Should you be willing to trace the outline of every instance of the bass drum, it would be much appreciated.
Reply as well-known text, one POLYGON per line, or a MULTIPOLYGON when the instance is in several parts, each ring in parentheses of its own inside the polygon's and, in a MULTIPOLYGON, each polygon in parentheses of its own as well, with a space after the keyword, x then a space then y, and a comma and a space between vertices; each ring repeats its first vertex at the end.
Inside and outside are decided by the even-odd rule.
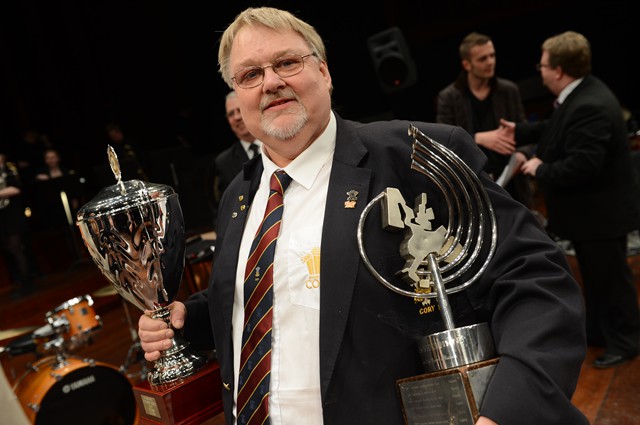
POLYGON ((113 366, 92 360, 69 357, 60 364, 54 356, 45 358, 32 365, 31 369, 19 378, 14 386, 14 391, 28 418, 34 425, 84 425, 88 424, 105 425, 127 425, 137 423, 137 411, 132 383, 113 366))

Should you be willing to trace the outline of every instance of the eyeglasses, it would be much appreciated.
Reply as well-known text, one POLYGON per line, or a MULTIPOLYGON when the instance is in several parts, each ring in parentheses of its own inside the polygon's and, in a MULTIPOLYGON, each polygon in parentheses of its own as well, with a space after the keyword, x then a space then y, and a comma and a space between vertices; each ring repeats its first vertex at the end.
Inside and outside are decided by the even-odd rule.
POLYGON ((304 59, 310 56, 317 56, 315 52, 303 56, 295 54, 286 55, 279 58, 269 65, 262 66, 255 66, 244 68, 234 74, 232 79, 240 88, 247 89, 259 86, 264 81, 265 69, 269 67, 281 78, 287 78, 299 74, 304 68, 304 59))
POLYGON ((538 63, 535 66, 536 70, 539 71, 543 68, 548 68, 552 67, 548 64, 538 63))

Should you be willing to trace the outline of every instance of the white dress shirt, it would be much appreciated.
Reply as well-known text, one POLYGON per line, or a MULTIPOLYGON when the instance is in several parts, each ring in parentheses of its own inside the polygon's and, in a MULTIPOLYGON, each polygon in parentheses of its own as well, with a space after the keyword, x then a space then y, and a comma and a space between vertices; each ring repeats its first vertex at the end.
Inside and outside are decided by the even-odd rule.
POLYGON ((261 149, 261 142, 257 139, 253 142, 249 142, 239 139, 240 142, 249 159, 252 159, 254 155, 254 151, 251 148, 252 145, 254 145, 261 149))
MULTIPOLYGON (((284 169, 293 178, 284 195, 284 208, 281 226, 274 257, 274 304, 269 408, 271 425, 299 425, 302 419, 305 425, 323 425, 320 388, 319 347, 320 269, 320 247, 325 207, 336 136, 336 120, 332 113, 329 124, 321 136, 284 169)), ((259 188, 250 209, 240 248, 232 322, 233 330, 234 361, 236 398, 244 316, 243 306, 244 298, 243 287, 246 262, 252 241, 262 220, 268 197, 270 175, 279 168, 265 155, 261 155, 264 167, 259 188)))

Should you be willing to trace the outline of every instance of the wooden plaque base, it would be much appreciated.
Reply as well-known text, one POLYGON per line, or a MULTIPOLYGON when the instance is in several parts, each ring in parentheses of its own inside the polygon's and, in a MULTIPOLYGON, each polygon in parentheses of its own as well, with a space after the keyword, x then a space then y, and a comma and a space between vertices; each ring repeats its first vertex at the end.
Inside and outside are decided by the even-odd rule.
POLYGON ((221 396, 221 382, 218 362, 211 359, 203 368, 192 376, 177 382, 153 387, 146 381, 133 387, 134 393, 139 412, 139 425, 197 425, 223 411, 221 396))
POLYGON ((478 419, 478 412, 488 383, 499 360, 497 358, 468 365, 425 374, 403 379, 397 381, 397 387, 401 401, 405 423, 409 425, 419 424, 424 425, 447 424, 452 423, 473 425, 478 419))

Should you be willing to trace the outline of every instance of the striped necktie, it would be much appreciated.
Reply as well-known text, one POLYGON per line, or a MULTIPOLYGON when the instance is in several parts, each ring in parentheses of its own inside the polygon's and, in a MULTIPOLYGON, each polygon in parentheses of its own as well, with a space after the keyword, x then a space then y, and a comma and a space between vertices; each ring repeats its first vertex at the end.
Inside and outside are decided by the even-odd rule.
POLYGON ((273 303, 273 259, 283 211, 283 194, 292 179, 284 171, 278 170, 271 176, 269 197, 263 220, 252 244, 245 272, 244 287, 244 321, 237 402, 238 425, 269 424, 268 404, 269 396, 271 356, 271 342, 273 303))

